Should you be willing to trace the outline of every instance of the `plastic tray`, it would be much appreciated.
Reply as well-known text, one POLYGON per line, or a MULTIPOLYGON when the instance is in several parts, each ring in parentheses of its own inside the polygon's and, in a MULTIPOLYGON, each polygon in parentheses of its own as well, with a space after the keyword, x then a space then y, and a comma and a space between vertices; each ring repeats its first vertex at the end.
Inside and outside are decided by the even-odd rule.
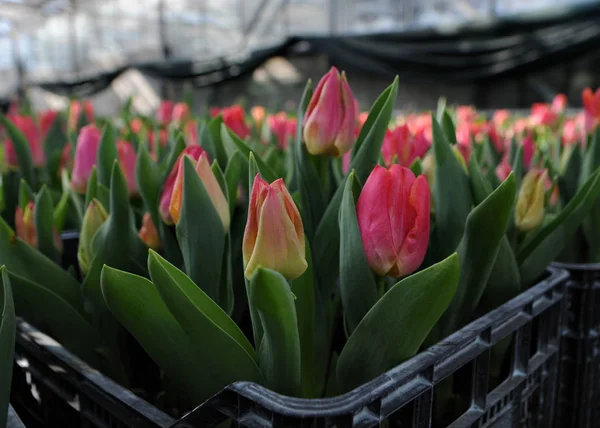
POLYGON ((9 405, 8 414, 8 416, 6 428, 25 428, 25 426, 17 414, 12 407, 12 406, 9 405))
POLYGON ((559 426, 568 426, 574 428, 600 428, 600 264, 571 264, 555 263, 554 266, 567 269, 571 275, 566 282, 567 297, 566 302, 566 320, 561 339, 560 391, 557 418, 559 426))
MULTIPOLYGON (((24 322, 18 323, 16 351, 19 360, 26 360, 27 364, 19 363, 19 369, 28 373, 36 385, 41 385, 60 400, 79 412, 78 426, 111 427, 150 427, 201 428, 215 426, 227 419, 234 421, 234 426, 256 427, 373 427, 386 420, 389 427, 418 427, 443 426, 455 428, 466 427, 535 427, 544 428, 553 426, 558 383, 559 341, 564 309, 564 291, 568 272, 552 267, 543 281, 487 315, 482 317, 415 357, 349 393, 337 397, 313 400, 284 397, 258 385, 245 382, 234 383, 182 418, 176 421, 92 369, 55 342, 24 322), (457 371, 466 400, 451 420, 437 418, 440 405, 435 401, 443 386, 442 382, 457 371), (490 357, 496 344, 505 338, 512 338, 505 379, 496 387, 490 387, 490 357)), ((64 420, 60 426, 70 426, 64 420)))

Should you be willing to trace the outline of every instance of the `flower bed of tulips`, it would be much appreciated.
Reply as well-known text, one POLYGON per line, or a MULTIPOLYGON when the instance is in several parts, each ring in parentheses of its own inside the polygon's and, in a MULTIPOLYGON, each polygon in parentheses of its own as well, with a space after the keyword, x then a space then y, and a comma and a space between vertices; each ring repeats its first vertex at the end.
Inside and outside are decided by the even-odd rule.
MULTIPOLYGON (((366 113, 361 113, 344 74, 332 68, 313 89, 309 81, 296 113, 271 114, 256 106, 248 116, 240 105, 210 111, 210 117, 194 118, 186 104, 163 102, 155 118, 137 116, 126 107, 118 118, 96 118, 90 105, 73 101, 68 112, 49 112, 36 116, 14 112, 0 119, 4 130, 3 219, 0 223, 0 264, 14 295, 16 314, 51 336, 96 369, 175 416, 187 411, 236 381, 251 381, 283 395, 306 398, 330 397, 363 385, 519 295, 543 279, 552 260, 595 261, 600 257, 600 201, 600 92, 583 92, 585 110, 575 117, 565 117, 566 98, 558 95, 552 103, 534 105, 529 117, 512 117, 509 111, 497 111, 492 118, 483 118, 471 107, 446 108, 441 102, 436 112, 393 117, 398 81, 393 82, 366 113), (77 260, 64 258, 60 233, 69 228, 80 232, 77 260)), ((497 382, 514 345, 509 337, 497 344, 488 364, 497 382)), ((438 408, 450 408, 465 381, 456 373, 436 397, 438 408)), ((438 413, 442 424, 447 412, 438 413)))

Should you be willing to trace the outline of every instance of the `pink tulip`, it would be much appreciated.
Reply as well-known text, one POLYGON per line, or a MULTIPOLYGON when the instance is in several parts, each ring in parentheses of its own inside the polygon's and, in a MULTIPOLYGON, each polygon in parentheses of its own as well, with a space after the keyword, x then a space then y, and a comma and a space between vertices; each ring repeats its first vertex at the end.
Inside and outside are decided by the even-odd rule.
POLYGON ((298 209, 281 178, 269 184, 257 175, 253 183, 248 212, 248 219, 244 233, 242 246, 243 254, 243 260, 246 278, 250 279, 258 267, 268 268, 278 272, 288 279, 294 279, 302 275, 307 268, 307 262, 305 256, 305 240, 302 220, 298 209))
POLYGON ((377 165, 368 178, 357 202, 357 218, 367 261, 374 272, 381 276, 389 275, 395 277, 402 277, 408 275, 418 269, 424 259, 428 244, 430 225, 430 190, 425 175, 420 175, 416 179, 411 169, 397 165, 393 165, 388 169, 377 165))
POLYGON ((295 137, 297 121, 295 118, 291 118, 284 112, 280 112, 276 114, 268 116, 268 122, 271 133, 276 137, 278 145, 282 150, 286 150, 289 145, 289 142, 295 137))
POLYGON ((508 110, 502 109, 504 110, 498 110, 494 112, 493 116, 492 121, 496 127, 504 127, 510 118, 510 113, 508 110))
POLYGON ((131 131, 135 134, 139 134, 142 130, 144 127, 144 123, 141 118, 133 118, 130 123, 130 127, 131 131))
POLYGON ((72 189, 76 192, 82 194, 86 193, 89 178, 93 168, 96 164, 98 147, 101 136, 101 131, 93 124, 89 124, 81 128, 77 141, 75 152, 75 156, 71 182, 72 189))
POLYGON ((179 170, 182 166, 184 156, 189 156, 195 163, 204 151, 201 146, 193 145, 185 148, 178 158, 168 176, 162 191, 159 206, 159 213, 163 221, 167 224, 173 224, 173 220, 169 209, 177 177, 179 170))
POLYGON ((557 94, 553 99, 551 108, 554 113, 558 114, 562 114, 565 110, 567 106, 568 102, 567 96, 564 94, 557 94))
POLYGON ((158 109, 156 113, 156 119, 160 125, 166 126, 169 125, 172 119, 174 106, 172 101, 167 100, 163 100, 160 104, 158 109))
POLYGON ((131 143, 126 141, 121 140, 116 143, 120 167, 126 179, 129 193, 130 196, 138 194, 138 190, 135 175, 135 168, 137 155, 131 143))
POLYGON ((523 152, 523 161, 525 170, 530 170, 531 164, 535 150, 535 144, 532 136, 529 135, 524 138, 522 142, 523 152))
POLYGON ((198 126, 195 120, 190 120, 185 123, 184 128, 184 133, 187 146, 194 145, 198 145, 198 126))
POLYGON ((39 117, 39 126, 42 139, 45 138, 52 126, 59 112, 52 110, 45 110, 39 117))
POLYGON ((351 151, 350 151, 343 155, 342 160, 342 170, 344 174, 347 174, 348 173, 350 169, 351 159, 351 151))
POLYGON ((505 154, 501 161, 496 168, 495 173, 496 171, 496 175, 500 181, 504 181, 512 171, 512 167, 508 160, 508 154, 505 154))
POLYGON ((600 88, 598 88, 594 94, 590 88, 586 88, 582 94, 582 99, 585 112, 585 122, 586 132, 590 132, 600 121, 600 88))
POLYGON ((406 124, 397 127, 391 131, 387 129, 382 148, 383 158, 386 165, 390 166, 393 162, 395 158, 400 165, 409 167, 416 158, 421 158, 426 154, 430 147, 429 142, 423 138, 416 138, 412 136, 406 124))
POLYGON ((347 82, 345 73, 340 74, 336 68, 332 67, 328 73, 321 79, 317 86, 307 109, 303 125, 303 136, 308 152, 314 155, 329 155, 337 157, 342 155, 351 149, 355 139, 354 137, 357 115, 356 101, 347 82))
MULTIPOLYGON (((28 116, 14 115, 9 115, 8 117, 13 123, 23 134, 29 146, 34 166, 41 167, 45 164, 45 156, 40 135, 32 118, 28 116)), ((18 167, 18 160, 12 141, 8 138, 6 138, 4 146, 6 163, 11 167, 18 167)))
POLYGON ((90 101, 86 100, 82 102, 75 100, 71 102, 69 111, 68 126, 69 129, 74 130, 76 129, 78 124, 82 109, 84 110, 88 121, 90 123, 94 121, 94 111, 93 106, 90 101))
POLYGON ((541 103, 534 103, 531 108, 530 123, 535 126, 551 126, 555 125, 558 120, 558 114, 552 110, 552 108, 550 105, 541 103))
POLYGON ((563 146, 569 146, 575 144, 580 143, 584 144, 585 138, 585 133, 584 126, 581 126, 577 119, 572 118, 570 119, 566 119, 563 125, 562 132, 562 142, 563 146))
POLYGON ((477 118, 477 113, 474 107, 469 105, 464 105, 456 107, 456 112, 458 123, 464 123, 462 122, 469 123, 475 121, 477 118))
POLYGON ((188 120, 191 116, 190 109, 188 103, 181 102, 174 105, 172 112, 172 121, 178 123, 182 123, 188 120))
POLYGON ((145 213, 142 220, 142 225, 138 234, 139 238, 150 248, 158 251, 161 247, 161 243, 159 235, 157 230, 152 220, 150 213, 145 213))

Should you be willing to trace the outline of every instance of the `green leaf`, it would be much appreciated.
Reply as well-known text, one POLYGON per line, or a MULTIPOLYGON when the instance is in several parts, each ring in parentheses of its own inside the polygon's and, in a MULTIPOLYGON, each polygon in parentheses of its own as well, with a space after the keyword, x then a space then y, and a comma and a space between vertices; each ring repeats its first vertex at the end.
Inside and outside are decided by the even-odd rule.
POLYGON ((580 179, 579 175, 582 168, 582 155, 579 145, 574 145, 569 150, 566 164, 559 178, 559 190, 561 198, 565 204, 573 198, 577 191, 580 179))
POLYGON ((134 337, 158 366, 165 372, 166 377, 194 402, 200 404, 206 397, 204 383, 207 376, 206 367, 199 363, 190 339, 178 323, 165 304, 151 282, 142 277, 105 266, 102 271, 101 278, 102 292, 107 306, 115 317, 134 337))
POLYGON ((64 189, 54 211, 53 219, 53 223, 55 228, 58 233, 61 233, 64 227, 67 217, 69 210, 69 191, 64 191, 64 189))
POLYGON ((228 157, 226 149, 223 142, 225 137, 223 137, 223 130, 224 126, 222 117, 220 115, 210 120, 207 124, 205 129, 206 137, 202 139, 203 146, 206 143, 211 160, 216 160, 222 168, 226 168, 228 157))
POLYGON ((296 311, 293 294, 285 278, 277 272, 258 267, 249 282, 248 293, 249 302, 258 313, 264 334, 258 352, 258 364, 265 378, 267 387, 279 393, 291 396, 299 396, 301 391, 301 353, 296 311))
POLYGON ((72 190, 69 178, 68 173, 65 168, 61 174, 61 179, 62 189, 63 193, 68 193, 70 201, 75 210, 75 213, 77 217, 77 222, 80 227, 84 215, 83 202, 80 196, 72 190))
POLYGON ((23 211, 30 202, 34 201, 35 196, 33 192, 30 187, 24 179, 21 179, 19 189, 19 206, 23 211))
MULTIPOLYGON (((582 225, 584 235, 589 246, 590 262, 600 262, 600 243, 598 239, 600 236, 600 201, 596 201, 592 207, 589 215, 584 218, 582 225)), ((600 165, 600 129, 597 127, 586 150, 581 169, 579 178, 581 187, 591 175, 592 176, 600 165)))
POLYGON ((347 332, 351 334, 378 299, 376 284, 371 270, 366 258, 356 215, 355 196, 359 191, 354 172, 351 172, 346 182, 340 212, 339 222, 340 232, 340 290, 347 332))
POLYGON ((547 266, 560 254, 566 243, 570 241, 585 217, 590 211, 600 195, 600 169, 597 169, 587 180, 572 199, 556 217, 539 229, 531 239, 517 251, 516 256, 520 271, 522 287, 527 287, 537 280, 547 266))
POLYGON ((0 289, 0 426, 5 427, 6 425, 11 386, 13 367, 13 356, 15 340, 15 329, 16 325, 14 305, 12 296, 10 280, 7 274, 5 266, 0 267, 0 278, 2 283, 0 289))
POLYGON ((348 391, 372 379, 415 355, 427 335, 451 302, 459 282, 460 269, 458 256, 454 254, 444 260, 397 283, 375 304, 362 320, 348 340, 342 351, 337 364, 337 385, 341 392, 348 391))
POLYGON ((185 269, 191 280, 200 286, 205 293, 226 310, 226 302, 219 301, 223 258, 225 247, 225 238, 226 234, 221 220, 207 192, 190 159, 186 158, 183 164, 184 172, 182 205, 179 222, 176 227, 177 235, 184 261, 185 269))
POLYGON ((11 272, 31 281, 41 284, 49 290, 61 297, 77 310, 81 313, 83 313, 79 283, 59 266, 32 247, 17 237, 4 221, 0 219, 0 265, 5 265, 11 272))
MULTIPOLYGON (((238 149, 244 157, 249 157, 251 152, 254 151, 234 133, 227 128, 223 123, 222 125, 222 137, 224 140, 228 139, 234 147, 238 149)), ((274 181, 279 178, 275 172, 264 162, 260 156, 256 156, 255 160, 263 178, 270 183, 274 181)))
POLYGON ((177 138, 175 144, 172 145, 168 156, 164 165, 165 168, 163 172, 163 178, 160 182, 165 182, 169 174, 175 165, 181 154, 185 148, 185 141, 184 137, 180 134, 177 138))
POLYGON ((42 146, 44 150, 50 176, 58 177, 58 167, 59 169, 61 155, 65 145, 68 144, 68 139, 66 134, 62 128, 66 128, 66 123, 63 112, 56 115, 56 116, 50 128, 43 141, 42 146))
POLYGON ((447 110, 444 110, 442 116, 442 126, 444 133, 450 144, 457 145, 456 132, 455 127, 452 119, 449 114, 447 110))
MULTIPOLYGON (((359 182, 365 182, 378 161, 383 140, 391 119, 398 89, 398 77, 378 98, 371 108, 368 118, 363 126, 353 149, 350 170, 354 169, 359 182)), ((316 230, 313 245, 316 263, 316 269, 319 288, 323 297, 328 300, 334 285, 338 272, 340 235, 338 221, 338 217, 344 186, 340 186, 335 193, 328 206, 316 230)))
POLYGON ((308 266, 306 271, 298 278, 291 281, 291 290, 295 298, 295 307, 297 316, 301 355, 301 396, 305 398, 313 398, 317 393, 315 385, 315 316, 314 276, 312 266, 312 260, 310 246, 307 240, 305 240, 305 253, 308 266))
POLYGON ((71 305, 43 283, 29 280, 8 270, 13 289, 16 312, 30 323, 53 337, 69 350, 93 366, 98 368, 101 363, 101 351, 104 342, 97 330, 92 327, 83 315, 71 305))
POLYGON ((516 188, 514 175, 511 173, 504 182, 476 207, 475 207, 466 220, 465 233, 457 249, 461 266, 460 281, 452 302, 440 322, 442 338, 447 336, 463 325, 476 308, 483 293, 493 267, 502 241, 506 232, 511 211, 514 203, 516 188))
POLYGON ((116 134, 112 125, 109 121, 105 126, 98 146, 97 159, 97 179, 99 183, 108 187, 110 184, 111 176, 114 162, 118 159, 118 155, 116 145, 116 134))
POLYGON ((95 165, 94 165, 90 174, 86 191, 84 206, 84 211, 86 210, 92 200, 97 197, 98 182, 97 177, 97 170, 95 165))
POLYGON ((411 171, 412 171, 415 176, 419 176, 419 175, 423 174, 422 162, 420 158, 415 158, 415 159, 410 166, 411 171))
POLYGON ((160 219, 158 209, 160 196, 161 180, 161 176, 159 167, 151 158, 144 144, 140 146, 137 153, 135 172, 137 185, 144 203, 145 208, 150 214, 154 225, 160 225, 160 219))
POLYGON ((233 214, 233 212, 237 203, 237 197, 238 185, 241 179, 244 161, 245 161, 243 157, 239 151, 235 151, 229 159, 225 173, 225 178, 227 183, 228 195, 228 199, 230 210, 230 214, 233 214))
POLYGON ((433 145, 433 150, 435 158, 435 184, 433 188, 433 195, 435 210, 435 228, 433 232, 433 246, 438 260, 446 257, 455 251, 464 234, 466 220, 471 210, 472 200, 468 177, 454 154, 450 145, 436 119, 432 115, 433 145))
POLYGON ((170 312, 181 326, 191 340, 197 364, 212 376, 203 376, 201 387, 206 399, 230 383, 243 380, 252 381, 264 384, 264 380, 255 362, 253 349, 241 331, 220 307, 182 272, 170 264, 151 249, 149 252, 148 267, 154 285, 170 312))
POLYGON ((0 115, 0 124, 4 126, 8 137, 11 141, 17 158, 19 169, 23 177, 32 189, 37 189, 37 182, 35 174, 31 151, 27 140, 23 133, 7 117, 0 115))
POLYGON ((53 211, 54 209, 52 199, 45 184, 36 197, 34 208, 34 221, 37 238, 37 244, 39 251, 51 260, 58 261, 58 255, 57 250, 54 245, 54 236, 53 211))

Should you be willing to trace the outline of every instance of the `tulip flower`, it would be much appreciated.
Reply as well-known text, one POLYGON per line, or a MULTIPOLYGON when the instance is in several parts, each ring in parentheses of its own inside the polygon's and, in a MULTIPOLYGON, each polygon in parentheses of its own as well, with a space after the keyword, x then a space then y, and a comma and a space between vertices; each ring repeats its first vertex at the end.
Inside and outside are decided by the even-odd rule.
POLYGON ((184 128, 185 141, 187 146, 194 145, 198 145, 198 126, 196 120, 190 120, 185 123, 184 128))
POLYGON ((523 161, 525 169, 528 170, 531 166, 531 164, 535 150, 535 144, 532 136, 528 134, 523 140, 521 144, 523 148, 523 161))
POLYGON ((152 220, 151 214, 147 212, 144 215, 142 221, 142 225, 138 234, 139 238, 150 248, 158 251, 161 247, 161 243, 159 235, 157 230, 152 220))
POLYGON ((93 199, 89 204, 84 215, 81 228, 77 256, 81 272, 86 275, 95 256, 92 245, 95 234, 102 225, 107 220, 108 215, 105 209, 99 200, 93 199))
POLYGON ((82 105, 89 123, 94 121, 94 111, 93 106, 90 101, 86 100, 82 102, 75 100, 71 102, 69 111, 68 126, 69 129, 74 130, 76 129, 78 124, 82 109, 82 105))
POLYGON ((45 138, 52 126, 59 112, 52 110, 45 110, 39 117, 39 126, 42 139, 45 138))
POLYGON ((183 102, 175 104, 172 110, 172 121, 179 124, 185 122, 189 119, 191 114, 190 109, 188 104, 183 102))
POLYGON ((562 114, 565 110, 567 106, 568 102, 567 96, 564 94, 557 94, 553 99, 551 108, 554 113, 558 114, 562 114))
POLYGON ((93 168, 96 163, 98 147, 101 136, 101 131, 93 124, 85 126, 81 129, 76 143, 74 165, 71 180, 71 186, 74 191, 81 194, 85 194, 89 178, 93 168))
POLYGON ((135 195, 138 193, 137 183, 135 177, 135 168, 137 155, 131 143, 126 141, 120 140, 116 144, 120 166, 126 179, 129 193, 130 196, 135 195))
POLYGON ((518 229, 526 232, 534 229, 541 224, 544 216, 545 189, 547 177, 547 171, 543 169, 534 168, 526 174, 522 181, 517 200, 515 211, 515 223, 518 229))
POLYGON ((71 170, 73 167, 73 159, 71 155, 72 149, 71 145, 67 142, 63 147, 59 163, 58 172, 59 177, 63 169, 71 170))
POLYGON ((512 171, 512 167, 508 159, 508 154, 505 154, 495 170, 496 175, 500 181, 504 181, 512 171))
POLYGON ((345 73, 340 74, 336 68, 332 67, 330 71, 321 79, 316 88, 305 114, 303 126, 303 136, 308 152, 314 155, 322 155, 327 154, 337 157, 342 155, 351 149, 354 142, 354 136, 357 114, 356 102, 346 79, 345 73))
POLYGON ((287 149, 290 140, 294 138, 296 131, 297 121, 295 118, 291 118, 284 112, 280 112, 276 114, 268 117, 268 122, 271 133, 276 137, 279 147, 283 150, 287 149))
POLYGON ((178 159, 170 172, 163 188, 159 205, 159 213, 162 220, 167 224, 174 224, 169 209, 174 189, 176 179, 183 162, 183 156, 189 156, 195 163, 204 151, 200 146, 193 145, 185 148, 178 158, 178 159))
POLYGON ((365 123, 368 118, 369 113, 367 112, 361 112, 358 116, 354 134, 355 138, 359 138, 358 137, 365 123))
MULTIPOLYGON (((195 169, 203 184, 215 208, 221 219, 225 233, 229 230, 230 222, 230 215, 228 202, 213 172, 209 162, 207 152, 202 152, 197 160, 195 169)), ((180 215, 183 203, 183 184, 184 178, 183 157, 177 174, 169 207, 169 211, 175 224, 179 222, 180 215)))
POLYGON ((156 119, 159 124, 165 126, 169 125, 172 119, 174 106, 172 101, 167 100, 163 100, 160 104, 158 109, 156 113, 156 119))
POLYGON ((508 110, 504 109, 505 110, 498 110, 494 112, 492 119, 492 123, 497 127, 504 127, 508 121, 510 117, 510 113, 508 110))
POLYGON ((426 154, 430 147, 429 142, 423 138, 416 138, 411 135, 408 125, 404 124, 392 130, 387 130, 382 146, 382 152, 384 161, 387 166, 393 165, 395 158, 399 164, 403 166, 410 166, 415 159, 421 158, 426 154))
POLYGON ((305 256, 305 240, 302 220, 298 209, 281 178, 269 184, 257 175, 254 181, 250 198, 247 223, 244 233, 242 246, 243 254, 243 260, 246 278, 250 279, 255 271, 259 266, 277 271, 288 279, 295 279, 304 273, 308 266, 305 256))
POLYGON ((144 127, 144 123, 142 119, 140 118, 133 118, 130 123, 130 127, 131 131, 135 134, 139 134, 142 130, 144 127))
POLYGON ((465 105, 461 106, 458 106, 456 109, 457 121, 460 123, 464 122, 466 123, 470 123, 476 120, 478 115, 474 107, 469 105, 465 105))
POLYGON ((221 109, 215 108, 211 108, 210 113, 212 118, 221 114, 225 125, 233 132, 242 139, 247 138, 250 134, 250 130, 245 121, 245 114, 243 108, 239 105, 234 105, 230 107, 221 109))
MULTIPOLYGON (((14 115, 9 115, 8 117, 13 123, 23 134, 29 146, 34 166, 41 167, 45 165, 45 156, 40 136, 33 118, 28 116, 14 115)), ((6 138, 4 146, 6 163, 11 167, 18 167, 18 159, 12 142, 10 139, 6 138)))
POLYGON ((430 191, 425 175, 420 175, 416 179, 411 169, 397 165, 393 165, 388 169, 377 165, 369 176, 362 190, 357 203, 357 218, 366 257, 371 269, 380 276, 390 275, 394 277, 402 277, 408 275, 418 269, 424 259, 428 244, 430 227, 430 191))
MULTIPOLYGON (((168 142, 168 133, 166 129, 160 129, 158 132, 158 139, 160 143, 161 147, 166 147, 166 146, 168 142)), ((149 149, 151 153, 156 153, 155 140, 153 131, 149 131, 148 136, 148 141, 149 149)))
POLYGON ((251 110, 251 116, 257 131, 260 132, 264 123, 264 121, 267 115, 266 112, 265 108, 261 106, 254 106, 251 110))
POLYGON ((585 140, 585 133, 584 126, 580 126, 577 119, 565 119, 562 129, 562 136, 561 140, 564 147, 572 145, 579 143, 584 144, 585 140))
POLYGON ((555 125, 558 119, 558 114, 554 112, 551 106, 547 104, 539 103, 534 103, 531 108, 530 123, 535 126, 551 126, 555 125))
POLYGON ((600 122, 600 88, 598 88, 594 94, 590 88, 586 88, 582 94, 582 99, 585 112, 585 121, 586 131, 589 132, 600 122))
MULTIPOLYGON (((19 206, 17 206, 15 214, 15 228, 16 236, 31 246, 37 249, 37 235, 34 217, 34 209, 35 207, 34 202, 30 201, 26 206, 24 210, 19 206)), ((53 230, 53 242, 56 249, 61 253, 63 249, 62 241, 57 231, 53 230)))

